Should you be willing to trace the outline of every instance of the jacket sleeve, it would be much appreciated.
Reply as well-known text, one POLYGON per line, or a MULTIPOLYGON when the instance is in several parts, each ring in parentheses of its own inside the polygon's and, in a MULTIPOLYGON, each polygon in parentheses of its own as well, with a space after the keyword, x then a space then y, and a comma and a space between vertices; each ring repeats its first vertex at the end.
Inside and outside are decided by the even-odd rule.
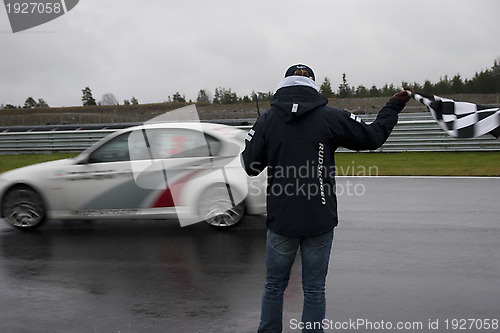
POLYGON ((249 131, 245 140, 245 148, 242 154, 242 163, 246 172, 250 176, 256 176, 262 172, 267 166, 267 155, 265 143, 265 114, 259 118, 250 131, 249 131))
POLYGON ((380 110, 375 121, 368 125, 358 117, 346 111, 342 111, 339 116, 334 125, 334 129, 335 144, 353 150, 374 150, 383 145, 391 133, 393 128, 397 123, 399 113, 404 108, 405 104, 391 98, 388 103, 380 110))

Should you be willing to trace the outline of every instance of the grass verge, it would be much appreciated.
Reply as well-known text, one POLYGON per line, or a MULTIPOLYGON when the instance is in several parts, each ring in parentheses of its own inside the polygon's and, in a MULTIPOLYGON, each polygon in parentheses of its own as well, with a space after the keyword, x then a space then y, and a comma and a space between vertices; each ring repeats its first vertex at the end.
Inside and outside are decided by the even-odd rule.
POLYGON ((74 157, 78 154, 72 153, 51 153, 49 154, 28 154, 6 155, 0 155, 0 173, 13 169, 33 164, 45 162, 55 160, 74 157))
MULTIPOLYGON (((402 153, 336 153, 337 174, 349 176, 393 176, 397 175, 408 176, 500 176, 500 152, 406 152, 402 153)), ((34 154, 0 155, 0 173, 9 170, 32 164, 73 157, 77 154, 69 153, 53 153, 51 154, 34 154)))
POLYGON ((379 176, 393 176, 397 175, 406 176, 500 176, 500 152, 405 152, 401 153, 336 153, 337 175, 379 176))

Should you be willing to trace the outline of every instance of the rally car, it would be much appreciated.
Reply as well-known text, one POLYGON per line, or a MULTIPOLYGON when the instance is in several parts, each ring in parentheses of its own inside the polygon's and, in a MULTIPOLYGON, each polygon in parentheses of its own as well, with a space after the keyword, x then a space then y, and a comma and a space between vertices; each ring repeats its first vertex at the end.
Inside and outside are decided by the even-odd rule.
POLYGON ((249 179, 242 167, 240 157, 247 131, 226 125, 194 122, 148 124, 119 130, 101 140, 74 158, 38 164, 17 169, 0 174, 0 215, 8 224, 21 229, 28 229, 40 226, 45 220, 62 219, 177 219, 182 226, 203 221, 215 226, 226 227, 239 223, 244 214, 265 214, 265 175, 249 179))

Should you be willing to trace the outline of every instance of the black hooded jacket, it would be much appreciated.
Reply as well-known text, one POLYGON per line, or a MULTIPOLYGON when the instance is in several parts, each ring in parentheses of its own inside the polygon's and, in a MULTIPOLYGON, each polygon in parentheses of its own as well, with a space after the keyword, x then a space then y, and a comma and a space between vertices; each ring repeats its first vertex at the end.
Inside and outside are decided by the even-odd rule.
POLYGON ((375 150, 386 141, 397 122, 399 112, 404 108, 404 104, 394 99, 390 99, 386 106, 381 109, 375 121, 369 125, 365 123, 358 117, 346 111, 326 106, 328 101, 313 88, 308 86, 298 85, 279 88, 271 100, 271 108, 260 117, 248 134, 245 149, 242 154, 245 169, 248 175, 256 176, 267 167, 268 180, 267 191, 267 227, 276 233, 292 237, 304 237, 315 236, 330 231, 338 224, 337 209, 337 199, 335 193, 335 168, 334 153, 339 146, 354 150, 375 150))

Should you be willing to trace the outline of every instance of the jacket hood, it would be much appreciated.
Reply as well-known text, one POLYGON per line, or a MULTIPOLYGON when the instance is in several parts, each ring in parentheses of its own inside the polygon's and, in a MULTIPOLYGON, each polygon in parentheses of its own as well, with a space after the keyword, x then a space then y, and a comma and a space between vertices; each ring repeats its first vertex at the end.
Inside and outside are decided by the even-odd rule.
POLYGON ((306 113, 319 107, 325 106, 329 101, 318 93, 319 89, 314 81, 308 78, 299 76, 290 76, 281 81, 278 85, 277 90, 272 99, 270 104, 272 108, 280 118, 287 122, 301 116, 306 113))

